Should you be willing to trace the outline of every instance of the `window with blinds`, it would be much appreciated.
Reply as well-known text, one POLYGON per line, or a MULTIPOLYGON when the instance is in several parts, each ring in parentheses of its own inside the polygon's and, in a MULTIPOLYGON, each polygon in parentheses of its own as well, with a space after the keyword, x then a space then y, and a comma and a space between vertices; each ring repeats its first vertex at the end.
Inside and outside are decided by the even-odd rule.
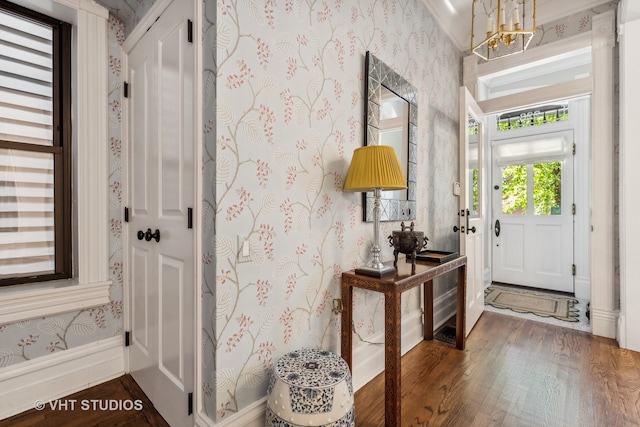
POLYGON ((17 6, 4 0, 0 0, 0 285, 6 285, 71 277, 71 189, 70 46, 71 27, 67 24, 17 6))

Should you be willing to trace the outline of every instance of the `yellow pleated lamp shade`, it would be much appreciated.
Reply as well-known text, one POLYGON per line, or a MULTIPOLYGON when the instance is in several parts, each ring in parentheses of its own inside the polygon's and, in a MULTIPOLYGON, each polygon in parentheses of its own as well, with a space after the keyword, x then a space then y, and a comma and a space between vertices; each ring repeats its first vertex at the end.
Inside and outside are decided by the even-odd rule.
POLYGON ((357 192, 362 192, 371 191, 377 188, 384 190, 398 190, 407 188, 406 181, 393 147, 384 145, 370 145, 358 148, 354 151, 352 159, 343 188, 344 191, 357 192))

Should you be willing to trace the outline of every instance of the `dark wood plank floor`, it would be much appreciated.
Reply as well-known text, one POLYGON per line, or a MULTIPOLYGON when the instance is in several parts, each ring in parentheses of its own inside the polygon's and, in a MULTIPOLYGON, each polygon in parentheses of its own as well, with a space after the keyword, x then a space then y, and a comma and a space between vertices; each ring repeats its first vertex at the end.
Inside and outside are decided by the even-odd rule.
MULTIPOLYGON (((620 349, 614 340, 593 336, 588 333, 486 311, 467 339, 465 352, 457 350, 452 345, 436 341, 423 341, 402 358, 402 426, 582 426, 640 426, 640 353, 620 349)), ((355 393, 356 427, 384 427, 384 377, 380 375, 355 393)))
POLYGON ((56 401, 55 405, 63 404, 67 408, 57 407, 52 410, 48 401, 44 409, 40 411, 33 409, 4 420, 0 420, 0 427, 14 427, 41 426, 46 427, 103 426, 168 427, 167 423, 157 412, 151 403, 129 374, 90 388, 56 401), (123 410, 112 410, 108 405, 122 405, 123 410), (99 405, 103 405, 106 410, 101 410, 99 405), (109 403, 114 400, 119 403, 109 403), (94 402, 98 399, 102 402, 94 402))

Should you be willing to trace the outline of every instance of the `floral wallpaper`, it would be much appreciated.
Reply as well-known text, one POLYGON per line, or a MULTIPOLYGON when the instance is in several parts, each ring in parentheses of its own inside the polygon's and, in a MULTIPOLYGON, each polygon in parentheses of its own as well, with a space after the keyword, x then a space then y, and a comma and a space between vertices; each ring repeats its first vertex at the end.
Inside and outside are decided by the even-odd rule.
POLYGON ((109 160, 110 169, 109 182, 110 195, 109 204, 110 238, 110 278, 112 282, 110 293, 111 302, 107 305, 46 317, 22 321, 17 323, 0 325, 0 368, 20 363, 41 356, 75 347, 123 333, 123 297, 122 242, 121 238, 123 218, 121 176, 121 77, 121 45, 124 40, 124 27, 117 19, 111 18, 109 24, 109 140, 104 142, 110 147, 109 160))
POLYGON ((593 16, 612 10, 616 10, 619 0, 613 0, 608 3, 600 5, 576 14, 566 17, 557 20, 537 27, 536 33, 530 44, 530 48, 539 46, 557 41, 561 39, 576 35, 582 33, 590 31, 592 27, 592 20, 593 16))
MULTIPOLYGON (((339 315, 332 312, 332 300, 340 298, 341 273, 367 261, 372 240, 372 224, 362 222, 361 194, 342 193, 343 181, 354 149, 363 144, 364 58, 368 49, 409 81, 419 90, 419 209, 415 226, 429 235, 432 246, 444 250, 457 250, 457 236, 450 231, 457 220, 458 201, 450 191, 458 173, 458 92, 461 68, 459 54, 420 1, 252 1, 208 0, 204 4, 204 173, 203 381, 204 407, 209 417, 220 421, 265 396, 272 365, 285 353, 296 348, 320 348, 339 352, 339 315), (239 257, 239 241, 249 240, 250 256, 239 257)), ((355 329, 364 340, 383 329, 382 300, 378 294, 355 292, 355 329)), ((419 309, 417 291, 403 299, 404 313, 419 309)), ((401 224, 383 223, 381 233, 383 239, 401 224)), ((392 250, 383 244, 383 258, 391 260, 392 250)))

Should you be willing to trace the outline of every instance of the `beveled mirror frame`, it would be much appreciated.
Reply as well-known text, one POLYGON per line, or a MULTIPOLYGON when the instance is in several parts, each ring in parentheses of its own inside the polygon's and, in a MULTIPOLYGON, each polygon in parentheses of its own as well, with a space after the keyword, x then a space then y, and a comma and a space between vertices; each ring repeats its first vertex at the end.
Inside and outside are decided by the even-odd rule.
MULTIPOLYGON (((365 126, 364 145, 378 145, 380 131, 379 127, 380 117, 381 88, 384 87, 403 99, 408 103, 409 109, 407 128, 408 136, 406 175, 407 181, 406 200, 389 197, 386 191, 382 191, 381 206, 381 221, 391 221, 412 220, 416 219, 417 167, 417 140, 418 94, 416 88, 367 50, 365 61, 365 73, 366 77, 365 88, 365 126)), ((373 192, 363 193, 363 221, 372 222, 374 201, 373 192)))

